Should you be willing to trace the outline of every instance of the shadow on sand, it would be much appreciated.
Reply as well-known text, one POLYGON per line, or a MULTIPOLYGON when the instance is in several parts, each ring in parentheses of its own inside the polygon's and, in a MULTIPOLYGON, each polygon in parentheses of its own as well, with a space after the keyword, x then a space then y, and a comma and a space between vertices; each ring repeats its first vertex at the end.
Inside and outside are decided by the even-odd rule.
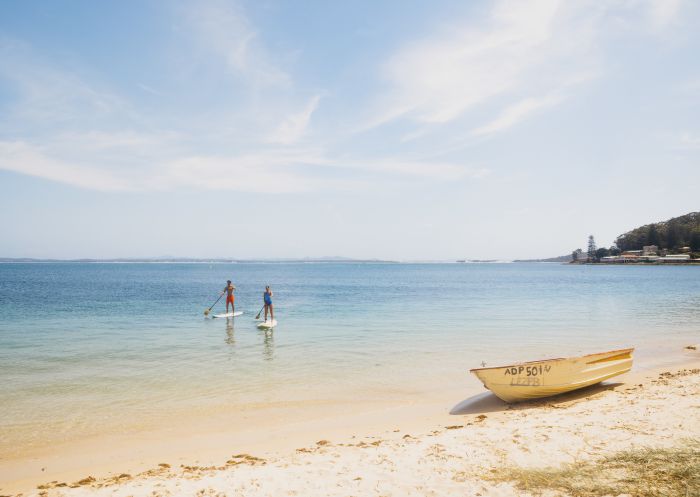
POLYGON ((468 398, 460 402, 451 409, 449 413, 453 415, 480 414, 486 413, 501 412, 509 410, 523 410, 540 407, 548 405, 553 406, 585 398, 592 395, 605 391, 611 390, 623 384, 619 382, 614 383, 603 383, 594 385, 570 392, 551 397, 513 404, 509 404, 500 399, 490 392, 485 392, 468 398))

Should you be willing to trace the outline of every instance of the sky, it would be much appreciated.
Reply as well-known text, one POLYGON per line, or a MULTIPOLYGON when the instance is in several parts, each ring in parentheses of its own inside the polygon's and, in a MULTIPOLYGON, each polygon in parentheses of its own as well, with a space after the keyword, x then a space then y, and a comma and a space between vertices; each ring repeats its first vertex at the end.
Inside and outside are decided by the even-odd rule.
POLYGON ((584 247, 591 233, 600 246, 610 246, 618 235, 638 226, 700 209, 700 3, 687 0, 397 1, 114 1, 1 1, 0 6, 0 257, 74 258, 177 257, 286 258, 335 256, 403 260, 501 259, 551 257, 584 247))

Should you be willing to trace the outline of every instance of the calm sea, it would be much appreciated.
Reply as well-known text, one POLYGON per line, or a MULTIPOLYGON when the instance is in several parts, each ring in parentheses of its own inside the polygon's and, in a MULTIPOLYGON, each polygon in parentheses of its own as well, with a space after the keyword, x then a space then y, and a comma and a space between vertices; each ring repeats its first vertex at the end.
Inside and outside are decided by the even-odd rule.
POLYGON ((466 372, 472 367, 599 351, 616 347, 637 346, 637 364, 652 364, 667 352, 700 341, 700 267, 569 266, 553 264, 356 264, 352 263, 168 264, 33 263, 0 265, 0 451, 11 454, 108 430, 130 431, 133 422, 162 421, 170 414, 224 407, 233 408, 283 401, 419 396, 440 384, 453 388, 473 381, 466 372), (233 320, 205 319, 203 314, 230 278, 237 287, 237 307, 246 314, 233 320), (256 329, 254 317, 261 307, 264 285, 272 285, 279 327, 268 333, 256 329))

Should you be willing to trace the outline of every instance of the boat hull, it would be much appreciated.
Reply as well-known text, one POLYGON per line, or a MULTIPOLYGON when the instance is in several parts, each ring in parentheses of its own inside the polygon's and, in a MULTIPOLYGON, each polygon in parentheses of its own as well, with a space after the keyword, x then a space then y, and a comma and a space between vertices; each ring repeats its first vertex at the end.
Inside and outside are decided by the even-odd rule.
POLYGON ((513 403, 561 394, 596 384, 615 376, 628 372, 632 366, 634 349, 630 348, 605 352, 572 358, 563 358, 529 362, 500 367, 474 369, 469 370, 481 380, 483 384, 497 396, 508 403, 513 403))

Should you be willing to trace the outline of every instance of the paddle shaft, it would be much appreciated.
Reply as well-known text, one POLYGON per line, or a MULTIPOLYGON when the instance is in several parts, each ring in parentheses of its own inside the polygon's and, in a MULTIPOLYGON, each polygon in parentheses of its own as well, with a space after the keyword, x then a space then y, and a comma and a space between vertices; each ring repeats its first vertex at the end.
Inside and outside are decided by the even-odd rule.
POLYGON ((223 295, 223 292, 216 301, 209 307, 205 313, 206 314, 208 314, 215 305, 216 305, 223 295))
POLYGON ((257 314, 255 318, 256 319, 258 319, 263 310, 265 306, 263 304, 263 306, 257 314))

